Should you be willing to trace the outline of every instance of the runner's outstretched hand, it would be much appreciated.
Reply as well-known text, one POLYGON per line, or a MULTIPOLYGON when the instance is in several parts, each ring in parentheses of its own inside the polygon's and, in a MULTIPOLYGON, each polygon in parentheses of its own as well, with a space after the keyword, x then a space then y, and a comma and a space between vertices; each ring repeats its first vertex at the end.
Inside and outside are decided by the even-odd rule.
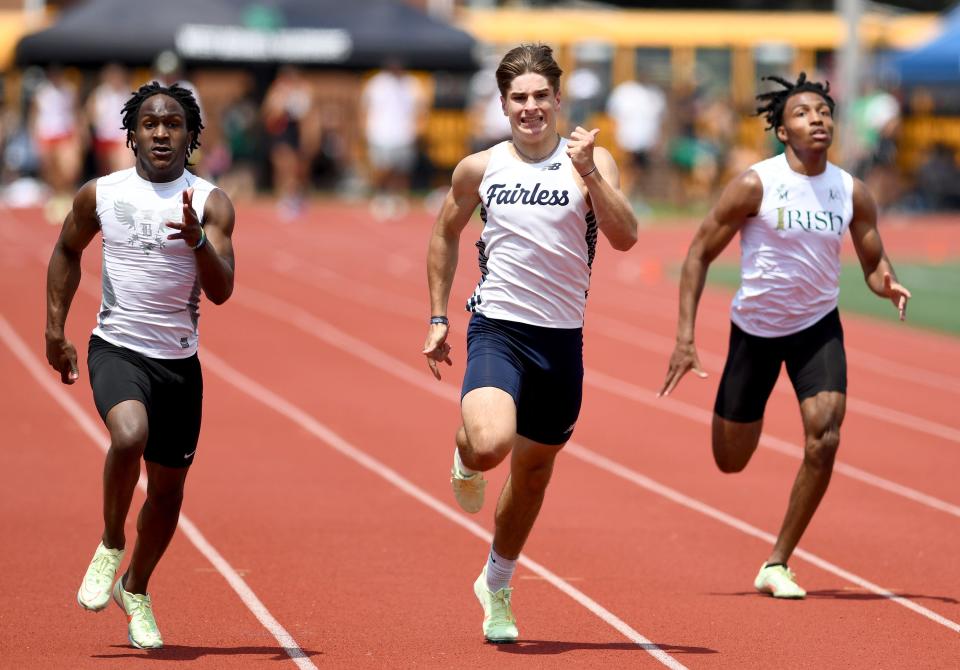
POLYGON ((453 364, 449 356, 452 347, 446 342, 449 325, 441 323, 438 323, 429 325, 429 329, 422 353, 426 356, 428 365, 432 373, 437 380, 441 380, 441 375, 438 363, 445 362, 448 366, 453 364))
POLYGON ((678 342, 671 356, 665 381, 663 386, 657 395, 659 397, 667 396, 678 384, 680 380, 691 368, 695 374, 701 378, 705 378, 709 375, 702 369, 694 343, 682 343, 678 342))
POLYGON ((897 282, 894 282, 890 272, 885 272, 883 278, 883 287, 886 294, 897 308, 899 313, 899 317, 901 321, 905 321, 906 308, 908 300, 912 297, 910 292, 903 286, 897 282))
POLYGON ((195 210, 192 208, 192 199, 194 190, 193 187, 183 190, 182 212, 183 210, 182 222, 166 222, 166 225, 179 231, 168 235, 167 240, 182 239, 190 248, 195 248, 200 241, 203 234, 201 225, 195 210))

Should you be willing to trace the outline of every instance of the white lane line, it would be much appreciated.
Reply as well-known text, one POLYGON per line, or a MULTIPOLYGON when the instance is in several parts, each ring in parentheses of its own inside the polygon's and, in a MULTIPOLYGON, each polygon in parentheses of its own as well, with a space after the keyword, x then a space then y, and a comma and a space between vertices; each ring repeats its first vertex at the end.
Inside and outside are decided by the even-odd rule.
MULTIPOLYGON (((847 351, 848 363, 866 369, 875 374, 928 387, 940 393, 945 391, 960 394, 960 381, 957 377, 903 363, 897 363, 880 356, 848 346, 847 351)), ((318 266, 312 262, 303 260, 291 255, 287 267, 274 267, 276 271, 314 284, 310 276, 293 272, 293 265, 319 272, 330 272, 329 268, 318 266)), ((643 331, 646 335, 639 335, 639 339, 646 340, 645 348, 666 343, 667 348, 649 349, 657 354, 668 356, 673 349, 673 337, 665 337, 651 331, 643 331)), ((718 315, 716 311, 708 311, 700 315, 699 321, 714 330, 726 333, 729 329, 729 319, 724 311, 718 315)), ((383 297, 379 298, 379 307, 384 310, 397 296, 387 297, 387 292, 372 285, 364 285, 355 277, 339 276, 340 279, 350 282, 351 291, 362 285, 362 290, 369 294, 379 291, 383 297)), ((591 325, 603 321, 612 327, 634 328, 627 323, 604 316, 595 310, 588 310, 587 320, 591 325)), ((301 249, 306 245, 317 246, 316 236, 294 235, 296 242, 293 248, 301 249)), ((646 307, 641 311, 623 303, 617 303, 619 310, 635 311, 638 319, 649 318, 650 310, 646 307)), ((675 314, 678 301, 665 299, 653 313, 661 313, 666 310, 675 314)), ((335 287, 321 284, 320 289, 342 296, 335 287)), ((419 314, 423 303, 417 300, 415 309, 405 314, 419 314)), ((382 227, 370 226, 370 230, 381 236, 384 231, 382 227)), ((722 369, 725 358, 719 357, 718 369, 722 369)), ((609 300, 603 307, 612 308, 609 300)), ((701 361, 705 362, 704 353, 701 353, 701 361)))
MULTIPOLYGON (((225 579, 246 606, 276 640, 286 654, 303 670, 318 669, 295 640, 273 616, 252 590, 221 554, 211 545, 197 527, 185 514, 181 513, 179 523, 180 528, 197 549, 225 579)), ((0 314, 0 337, 42 389, 48 393, 100 449, 105 452, 109 443, 109 436, 99 423, 95 422, 65 390, 55 378, 56 373, 39 362, 2 314, 0 314)), ((145 479, 142 475, 138 484, 140 489, 146 493, 145 479)))
MULTIPOLYGON (((270 408, 308 432, 333 449, 477 537, 489 544, 493 539, 490 532, 443 503, 385 464, 356 447, 306 412, 261 384, 240 372, 204 347, 201 352, 204 368, 217 375, 246 395, 270 408)), ((682 670, 686 667, 597 602, 541 564, 523 554, 518 562, 570 597, 668 667, 677 670, 682 670)))
POLYGON ((882 375, 886 375, 902 381, 914 382, 931 388, 939 392, 948 391, 960 394, 960 381, 957 377, 895 362, 874 354, 858 349, 848 350, 848 360, 860 366, 882 375))
MULTIPOLYGON (((848 396, 847 401, 848 411, 854 411, 884 422, 960 444, 960 430, 946 425, 891 408, 886 407, 857 398, 848 396)), ((587 317, 591 327, 599 326, 596 330, 601 334, 610 338, 664 357, 664 370, 669 356, 673 349, 673 340, 620 321, 616 319, 591 314, 587 317)), ((707 369, 715 373, 720 373, 725 363, 725 358, 708 350, 697 349, 701 361, 707 369)), ((792 389, 779 384, 774 388, 778 393, 793 395, 792 389)), ((870 367, 871 372, 878 372, 880 368, 870 367)), ((938 391, 942 391, 944 387, 938 387, 938 391)))
MULTIPOLYGON (((459 394, 456 388, 447 383, 437 383, 426 370, 417 369, 361 340, 342 331, 296 306, 251 289, 244 289, 240 302, 245 306, 290 324, 342 351, 356 357, 410 385, 459 404, 459 394)), ((717 509, 619 464, 574 442, 569 442, 565 450, 574 457, 626 479, 688 508, 701 513, 749 535, 774 544, 775 536, 717 509)), ((959 624, 908 599, 894 593, 807 551, 798 548, 794 555, 813 564, 822 569, 902 606, 956 632, 960 632, 959 624)), ((690 410, 704 411, 690 406, 690 410)))
MULTIPOLYGON (((275 272, 350 301, 370 306, 411 319, 421 312, 422 304, 418 301, 342 275, 330 269, 306 263, 289 253, 277 251, 269 261, 269 267, 275 272), (347 282, 351 285, 348 292, 337 291, 336 282, 347 282)), ((673 339, 591 311, 587 316, 588 330, 663 357, 664 365, 673 349, 673 339)), ((960 430, 943 424, 857 398, 847 396, 847 412, 856 412, 877 420, 960 444, 960 430)), ((725 357, 701 348, 698 352, 701 361, 708 370, 718 373, 723 369, 725 357)), ((774 392, 793 397, 793 390, 786 385, 776 384, 774 392)), ((881 368, 866 366, 876 373, 881 368)), ((960 384, 951 381, 960 391, 960 384)), ((937 386, 939 391, 949 387, 937 386)))
MULTIPOLYGON (((578 458, 614 475, 636 484, 687 508, 705 515, 744 533, 773 545, 776 540, 776 536, 709 505, 662 484, 590 450, 570 442, 566 448, 578 458)), ((794 553, 795 556, 879 596, 883 597, 955 632, 960 633, 960 624, 916 603, 909 599, 895 594, 890 591, 801 548, 797 548, 794 553)))
MULTIPOLYGON (((245 287, 235 295, 234 300, 279 321, 285 321, 346 351, 359 355, 385 369, 389 369, 395 360, 366 343, 351 336, 295 305, 252 288, 245 287)), ((712 413, 673 397, 657 398, 652 392, 588 368, 584 382, 612 394, 706 425, 712 423, 712 413)), ((960 518, 960 506, 951 503, 844 463, 837 461, 834 467, 835 472, 915 502, 960 518)), ((797 459, 803 459, 803 449, 779 438, 763 434, 760 440, 760 446, 797 459)), ((409 380, 430 393, 438 393, 438 386, 430 376, 422 376, 409 380)), ((449 397, 459 402, 457 390, 450 389, 449 397)))
MULTIPOLYGON (((712 425, 712 412, 672 397, 657 398, 653 392, 592 369, 586 372, 585 381, 589 385, 647 406, 680 416, 707 426, 712 425)), ((951 503, 838 461, 834 464, 834 471, 890 493, 904 497, 918 503, 960 518, 960 506, 951 503)), ((763 433, 760 439, 761 446, 802 461, 804 452, 802 448, 781 439, 763 433)))

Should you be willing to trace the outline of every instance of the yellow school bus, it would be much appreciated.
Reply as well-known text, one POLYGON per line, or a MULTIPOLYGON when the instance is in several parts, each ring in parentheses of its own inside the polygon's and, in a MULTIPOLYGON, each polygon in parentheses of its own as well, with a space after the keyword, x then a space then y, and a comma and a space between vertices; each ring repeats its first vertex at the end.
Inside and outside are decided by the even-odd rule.
MULTIPOLYGON (((594 69, 599 63, 607 88, 642 74, 668 91, 697 81, 725 92, 740 117, 739 141, 743 144, 757 146, 764 142, 763 122, 751 116, 760 77, 771 74, 794 74, 801 70, 827 77, 839 89, 836 56, 847 40, 847 27, 841 15, 830 12, 714 11, 552 8, 495 8, 487 9, 461 9, 454 22, 497 55, 520 43, 541 42, 551 45, 562 68, 569 74, 589 59, 594 69)), ((862 14, 858 36, 866 61, 879 50, 910 49, 937 35, 940 18, 934 13, 895 14, 871 11, 862 14)), ((468 119, 454 110, 436 110, 432 117, 427 144, 436 165, 450 166, 467 148, 468 119)), ((923 117, 905 119, 903 135, 910 149, 901 154, 910 168, 927 144, 944 139, 960 148, 960 120, 923 117)), ((601 111, 590 120, 603 130, 610 122, 601 111)))

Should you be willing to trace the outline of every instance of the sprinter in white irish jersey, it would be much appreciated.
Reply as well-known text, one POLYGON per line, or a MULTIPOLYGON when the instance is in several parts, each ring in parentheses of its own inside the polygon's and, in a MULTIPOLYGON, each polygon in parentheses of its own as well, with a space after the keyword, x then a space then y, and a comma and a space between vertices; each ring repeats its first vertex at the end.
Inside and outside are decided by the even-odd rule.
POLYGON ((754 581, 755 589, 778 598, 800 599, 806 596, 787 564, 827 489, 833 468, 846 401, 846 363, 842 328, 837 308, 842 237, 849 229, 868 287, 879 296, 890 299, 903 320, 910 292, 898 282, 883 248, 877 226, 877 205, 863 183, 826 159, 834 135, 833 104, 828 85, 808 81, 802 72, 795 82, 769 76, 780 88, 757 96, 763 104, 758 110, 786 148, 783 153, 758 163, 729 183, 693 238, 682 269, 677 339, 660 395, 669 394, 689 369, 705 378, 695 348, 694 327, 697 308, 709 266, 739 231, 741 238, 741 285, 732 302, 729 352, 715 401, 712 434, 713 455, 721 472, 741 472, 758 446, 766 403, 784 363, 796 393, 804 429, 804 457, 792 489, 785 517, 775 544, 754 581))

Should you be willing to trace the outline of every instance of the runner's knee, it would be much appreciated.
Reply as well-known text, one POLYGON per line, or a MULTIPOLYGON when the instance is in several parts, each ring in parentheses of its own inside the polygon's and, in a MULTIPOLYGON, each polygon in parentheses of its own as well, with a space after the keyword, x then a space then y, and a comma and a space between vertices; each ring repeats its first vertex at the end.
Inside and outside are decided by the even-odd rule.
POLYGON ((514 486, 520 485, 528 492, 534 494, 539 494, 546 490, 552 475, 553 466, 553 462, 543 463, 528 467, 519 468, 515 467, 511 469, 511 475, 514 486))
POLYGON ((820 435, 808 436, 806 441, 804 455, 804 462, 817 468, 832 468, 839 445, 839 430, 829 429, 824 431, 820 435))
POLYGON ((496 466, 509 454, 514 445, 515 438, 514 434, 490 428, 482 427, 470 432, 466 435, 476 469, 487 470, 496 466))
POLYGON ((152 489, 148 491, 148 499, 150 503, 154 508, 163 513, 172 514, 179 512, 183 499, 183 487, 163 490, 152 489))
POLYGON ((746 466, 749 461, 750 455, 745 456, 734 451, 720 447, 714 443, 713 453, 715 462, 718 468, 724 473, 730 474, 742 471, 746 466))
POLYGON ((111 441, 111 448, 126 455, 141 455, 145 448, 148 436, 148 430, 145 424, 137 422, 117 422, 117 424, 112 426, 110 431, 111 441))
POLYGON ((748 463, 757 446, 762 425, 762 421, 743 423, 729 421, 715 415, 712 428, 712 449, 715 462, 718 468, 725 473, 736 473, 742 471, 748 463))

